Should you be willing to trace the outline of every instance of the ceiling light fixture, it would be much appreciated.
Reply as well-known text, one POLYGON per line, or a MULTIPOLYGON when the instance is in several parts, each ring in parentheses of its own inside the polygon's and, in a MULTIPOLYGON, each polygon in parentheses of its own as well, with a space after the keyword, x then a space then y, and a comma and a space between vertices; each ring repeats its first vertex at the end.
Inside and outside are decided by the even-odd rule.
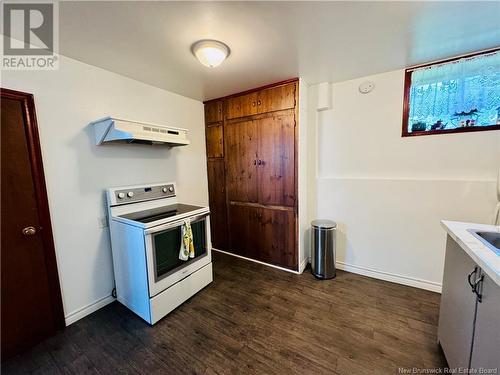
POLYGON ((229 47, 225 44, 219 41, 215 40, 200 40, 191 45, 191 50, 194 56, 204 65, 211 68, 215 67, 219 65, 229 56, 230 52, 229 47))

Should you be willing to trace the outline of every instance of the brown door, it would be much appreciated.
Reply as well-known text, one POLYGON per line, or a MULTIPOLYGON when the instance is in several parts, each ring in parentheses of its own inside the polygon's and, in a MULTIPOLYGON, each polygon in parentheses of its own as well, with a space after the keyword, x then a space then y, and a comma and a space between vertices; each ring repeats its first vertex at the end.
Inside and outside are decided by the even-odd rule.
POLYGON ((259 221, 260 209, 251 205, 245 204, 233 204, 235 203, 229 205, 229 211, 228 209, 229 219, 230 247, 231 251, 239 255, 252 258, 258 258, 259 250, 260 223, 259 221))
POLYGON ((48 208, 32 95, 1 89, 1 203, 2 207, 1 226, 1 342, 2 360, 12 356, 39 342, 64 326, 64 320, 48 208))
POLYGON ((208 165, 209 196, 211 232, 212 240, 212 244, 216 249, 223 250, 227 250, 227 234, 226 205, 225 186, 224 163, 224 159, 208 159, 208 165))
POLYGON ((267 205, 288 206, 295 206, 295 195, 294 138, 294 113, 289 114, 278 115, 257 120, 259 137, 258 158, 259 203, 267 205))
POLYGON ((227 168, 227 172, 226 176, 228 200, 242 202, 257 202, 258 195, 257 182, 257 129, 255 121, 243 121, 226 125, 224 137, 227 168))
POLYGON ((295 247, 295 214, 293 210, 283 209, 277 209, 261 208, 259 211, 259 229, 256 234, 259 242, 257 259, 266 262, 293 269, 297 269, 297 259, 295 247))

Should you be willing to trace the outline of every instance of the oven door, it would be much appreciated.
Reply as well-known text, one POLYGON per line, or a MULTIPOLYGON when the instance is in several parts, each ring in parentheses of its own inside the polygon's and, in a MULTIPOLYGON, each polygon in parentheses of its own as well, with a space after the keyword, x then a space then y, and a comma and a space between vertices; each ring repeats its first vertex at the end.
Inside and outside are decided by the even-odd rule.
POLYGON ((154 296, 211 262, 211 250, 209 214, 206 213, 190 218, 195 252, 195 257, 184 261, 179 259, 179 254, 181 242, 181 230, 184 220, 181 220, 156 227, 146 230, 145 235, 146 252, 148 268, 149 291, 150 297, 154 296))

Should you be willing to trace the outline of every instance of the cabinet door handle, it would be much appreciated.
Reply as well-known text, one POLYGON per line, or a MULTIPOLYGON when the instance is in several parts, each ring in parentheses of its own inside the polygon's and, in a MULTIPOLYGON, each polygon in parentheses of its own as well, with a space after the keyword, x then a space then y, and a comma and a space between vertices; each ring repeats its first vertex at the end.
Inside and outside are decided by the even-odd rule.
POLYGON ((256 104, 255 100, 253 103, 252 101, 252 105, 254 108, 256 104))
POLYGON ((36 228, 32 226, 28 226, 28 227, 22 229, 22 234, 25 236, 32 236, 36 234, 36 228))
POLYGON ((262 160, 258 160, 258 165, 262 165, 262 160))
POLYGON ((473 285, 473 292, 476 294, 478 302, 481 303, 482 301, 482 293, 479 292, 479 288, 484 278, 484 275, 482 275, 477 279, 476 279, 473 285))
POLYGON ((472 277, 477 271, 478 270, 477 266, 468 274, 467 279, 469 284, 473 292, 475 292, 474 287, 475 289, 475 286, 473 282, 471 281, 472 277))
POLYGON ((257 164, 257 160, 254 160, 253 163, 255 166, 257 164))
POLYGON ((258 100, 257 104, 260 106, 261 104, 261 100, 258 100))

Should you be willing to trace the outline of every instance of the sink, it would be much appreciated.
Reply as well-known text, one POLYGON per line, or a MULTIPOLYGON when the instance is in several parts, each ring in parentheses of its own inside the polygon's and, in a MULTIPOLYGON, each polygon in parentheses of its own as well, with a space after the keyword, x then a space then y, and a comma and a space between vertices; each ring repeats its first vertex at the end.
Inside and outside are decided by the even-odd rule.
POLYGON ((485 232, 479 231, 475 233, 483 239, 492 245, 498 250, 500 250, 500 232, 485 232))
POLYGON ((470 230, 471 233, 493 251, 498 255, 500 255, 500 232, 481 231, 475 230, 470 230))

